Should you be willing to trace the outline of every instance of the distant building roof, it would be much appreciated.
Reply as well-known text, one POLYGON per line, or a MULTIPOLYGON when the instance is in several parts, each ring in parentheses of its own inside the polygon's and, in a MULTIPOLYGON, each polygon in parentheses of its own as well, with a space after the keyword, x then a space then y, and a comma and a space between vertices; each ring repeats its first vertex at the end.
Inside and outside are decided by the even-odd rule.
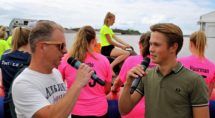
POLYGON ((12 29, 14 29, 16 27, 23 27, 32 28, 32 26, 38 21, 34 19, 29 19, 17 18, 13 18, 10 23, 9 25, 9 29, 10 35, 12 33, 12 29))
POLYGON ((208 13, 201 16, 200 17, 199 23, 208 22, 213 22, 214 24, 215 20, 215 11, 208 13))
POLYGON ((38 20, 32 19, 27 19, 17 18, 13 18, 9 25, 9 28, 12 29, 18 26, 23 27, 32 27, 32 25, 38 20))
POLYGON ((207 37, 214 38, 215 36, 215 32, 214 34, 215 28, 215 11, 208 13, 204 15, 200 16, 200 19, 198 23, 200 26, 200 30, 205 32, 207 37))

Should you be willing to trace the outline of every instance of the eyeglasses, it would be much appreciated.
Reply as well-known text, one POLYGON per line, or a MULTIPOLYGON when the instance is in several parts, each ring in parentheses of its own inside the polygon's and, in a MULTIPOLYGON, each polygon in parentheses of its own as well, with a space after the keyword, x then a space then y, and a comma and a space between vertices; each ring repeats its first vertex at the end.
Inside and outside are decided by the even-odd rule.
POLYGON ((43 41, 45 42, 41 42, 49 45, 56 45, 60 51, 63 51, 66 46, 65 43, 57 41, 43 41))

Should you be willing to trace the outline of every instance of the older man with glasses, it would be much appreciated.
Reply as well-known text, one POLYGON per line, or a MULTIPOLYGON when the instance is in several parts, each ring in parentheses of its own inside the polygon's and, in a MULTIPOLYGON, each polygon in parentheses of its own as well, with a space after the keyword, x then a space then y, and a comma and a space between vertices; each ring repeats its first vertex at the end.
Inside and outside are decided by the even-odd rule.
POLYGON ((32 58, 29 67, 24 70, 15 80, 12 87, 12 94, 16 112, 18 118, 28 118, 32 117, 37 118, 49 118, 59 117, 61 118, 70 117, 70 113, 74 106, 82 87, 83 87, 87 84, 89 79, 93 72, 90 67, 84 64, 81 64, 78 70, 74 86, 71 87, 66 94, 66 87, 63 81, 60 72, 56 68, 59 64, 61 59, 66 52, 66 47, 65 40, 64 31, 62 27, 56 23, 52 21, 38 21, 34 27, 33 27, 29 37, 29 41, 32 54, 32 58))

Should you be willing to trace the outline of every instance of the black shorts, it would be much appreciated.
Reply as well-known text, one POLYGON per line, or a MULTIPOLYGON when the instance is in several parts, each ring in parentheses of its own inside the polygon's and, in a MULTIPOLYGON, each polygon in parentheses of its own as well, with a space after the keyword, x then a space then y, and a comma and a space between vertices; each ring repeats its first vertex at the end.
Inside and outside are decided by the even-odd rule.
POLYGON ((74 114, 70 115, 73 117, 71 118, 109 118, 108 115, 108 113, 104 114, 106 115, 100 116, 84 116, 72 115, 74 114))
POLYGON ((106 56, 110 56, 111 52, 114 47, 114 45, 111 45, 107 46, 102 46, 101 50, 101 54, 105 55, 106 56))

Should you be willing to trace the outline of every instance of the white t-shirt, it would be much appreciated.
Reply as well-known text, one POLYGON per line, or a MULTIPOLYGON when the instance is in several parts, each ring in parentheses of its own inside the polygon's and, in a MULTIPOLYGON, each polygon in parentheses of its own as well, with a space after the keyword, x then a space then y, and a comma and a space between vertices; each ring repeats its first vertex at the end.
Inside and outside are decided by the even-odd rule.
POLYGON ((63 81, 60 73, 57 69, 53 69, 51 74, 45 74, 41 73, 31 70, 28 68, 26 68, 15 80, 12 86, 12 95, 15 106, 15 110, 18 118, 31 118, 37 111, 46 106, 57 102, 57 101, 65 95, 66 91, 66 86, 63 81))

